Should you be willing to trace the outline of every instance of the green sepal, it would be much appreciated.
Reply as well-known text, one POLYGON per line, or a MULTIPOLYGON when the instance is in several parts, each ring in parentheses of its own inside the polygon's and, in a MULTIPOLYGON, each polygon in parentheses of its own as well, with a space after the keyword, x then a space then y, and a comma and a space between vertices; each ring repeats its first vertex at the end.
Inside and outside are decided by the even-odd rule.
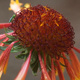
POLYGON ((6 34, 6 36, 10 39, 15 40, 15 37, 11 35, 6 34))
POLYGON ((62 65, 64 67, 66 67, 66 65, 62 64, 64 63, 59 62, 61 66, 62 65))
POLYGON ((24 60, 28 57, 29 53, 22 53, 18 55, 15 57, 19 59, 24 59, 24 60))
POLYGON ((14 31, 8 28, 4 28, 4 30, 6 34, 12 32, 14 31))
POLYGON ((50 72, 51 70, 51 57, 47 54, 46 60, 47 68, 50 72))
POLYGON ((23 48, 21 49, 16 49, 12 48, 11 53, 15 53, 25 50, 23 48))
POLYGON ((35 75, 37 75, 38 67, 39 60, 38 59, 38 54, 36 50, 33 50, 32 53, 30 64, 30 66, 32 70, 33 75, 37 76, 35 75))
POLYGON ((35 77, 37 75, 38 67, 38 62, 40 61, 36 61, 35 63, 30 65, 32 70, 32 73, 35 77))
POLYGON ((11 52, 17 52, 24 51, 26 49, 21 45, 18 44, 20 43, 16 43, 11 50, 11 52))
POLYGON ((8 45, 12 43, 13 41, 14 40, 10 39, 9 40, 5 42, 1 42, 8 45))
MULTIPOLYGON (((31 49, 30 47, 26 48, 22 48, 21 54, 17 55, 16 58, 18 59, 22 59, 26 60, 28 56, 31 49)), ((18 53, 20 50, 19 48, 18 53)))
POLYGON ((6 48, 7 47, 0 46, 0 50, 4 51, 6 48))
POLYGON ((38 56, 38 55, 37 51, 33 50, 32 52, 30 64, 33 64, 36 60, 38 56))

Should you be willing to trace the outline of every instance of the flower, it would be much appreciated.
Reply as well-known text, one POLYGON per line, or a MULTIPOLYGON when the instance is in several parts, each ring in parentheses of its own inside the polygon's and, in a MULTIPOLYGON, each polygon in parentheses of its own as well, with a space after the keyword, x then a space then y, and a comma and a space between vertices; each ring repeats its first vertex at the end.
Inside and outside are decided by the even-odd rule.
POLYGON ((71 80, 79 80, 80 78, 80 63, 76 55, 73 50, 73 49, 80 53, 80 51, 78 48, 74 47, 74 32, 73 28, 70 24, 67 19, 64 18, 64 16, 55 10, 50 8, 50 7, 39 5, 33 7, 29 4, 26 4, 24 8, 20 6, 23 5, 17 0, 16 1, 12 0, 11 0, 10 7, 10 9, 14 11, 15 14, 12 16, 9 22, 10 23, 1 23, 0 25, 0 29, 6 28, 5 29, 6 33, 0 35, 0 40, 3 39, 4 39, 0 44, 0 49, 4 51, 2 53, 0 56, 0 78, 3 72, 6 73, 6 70, 9 58, 10 52, 21 52, 21 54, 17 55, 16 58, 24 59, 25 61, 20 71, 14 80, 25 80, 28 70, 30 64, 30 66, 34 75, 36 75, 39 68, 41 71, 41 80, 56 80, 56 75, 58 75, 60 80, 65 80, 65 78, 63 74, 65 68, 71 80))
POLYGON ((16 0, 11 0, 10 5, 10 6, 9 10, 13 10, 15 12, 19 11, 21 6, 22 6, 22 3, 19 2, 19 0, 14 1, 16 0))

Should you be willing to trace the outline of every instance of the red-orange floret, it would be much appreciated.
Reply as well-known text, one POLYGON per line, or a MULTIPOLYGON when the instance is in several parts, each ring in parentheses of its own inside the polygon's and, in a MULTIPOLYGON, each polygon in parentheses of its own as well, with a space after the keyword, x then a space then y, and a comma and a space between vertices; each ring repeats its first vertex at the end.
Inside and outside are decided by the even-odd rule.
POLYGON ((13 30, 14 30, 17 35, 18 39, 22 42, 21 43, 27 47, 30 47, 31 45, 32 48, 38 50, 36 51, 41 51, 47 53, 52 57, 56 56, 60 56, 61 52, 66 52, 72 48, 74 43, 73 39, 74 37, 74 32, 72 27, 68 21, 58 12, 53 9, 50 8, 45 6, 39 5, 32 7, 25 9, 27 8, 22 8, 21 11, 19 11, 16 15, 16 16, 12 22, 12 25, 9 27, 13 30))

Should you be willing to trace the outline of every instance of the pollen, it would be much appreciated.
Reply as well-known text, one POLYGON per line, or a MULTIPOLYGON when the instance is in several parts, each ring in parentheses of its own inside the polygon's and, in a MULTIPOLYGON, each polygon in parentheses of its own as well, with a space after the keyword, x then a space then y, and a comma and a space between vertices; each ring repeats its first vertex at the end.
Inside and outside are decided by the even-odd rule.
POLYGON ((60 13, 55 10, 48 7, 46 6, 38 5, 33 7, 31 6, 28 8, 22 8, 19 14, 16 14, 16 17, 13 19, 12 24, 10 27, 10 29, 14 30, 19 40, 22 44, 22 45, 27 47, 31 47, 39 52, 42 51, 40 52, 45 52, 45 53, 50 55, 51 57, 60 56, 62 52, 66 52, 72 48, 74 44, 74 33, 73 28, 67 20, 68 19, 63 18, 65 17, 60 14, 60 13))

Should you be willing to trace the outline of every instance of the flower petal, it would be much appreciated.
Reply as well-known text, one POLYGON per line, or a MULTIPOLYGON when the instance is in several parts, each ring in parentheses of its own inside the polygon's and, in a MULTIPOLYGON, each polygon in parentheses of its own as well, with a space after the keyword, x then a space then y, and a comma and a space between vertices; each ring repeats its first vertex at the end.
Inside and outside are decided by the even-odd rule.
POLYGON ((51 80, 56 80, 55 74, 54 65, 53 58, 51 58, 51 73, 52 71, 51 76, 51 80))
POLYGON ((61 80, 65 80, 63 73, 61 69, 61 67, 59 61, 60 60, 56 60, 57 67, 59 78, 61 80))
POLYGON ((80 49, 79 49, 75 47, 73 47, 73 49, 80 53, 80 49))
POLYGON ((65 53, 63 53, 63 57, 65 58, 64 61, 68 75, 69 75, 71 80, 76 80, 76 76, 73 69, 70 64, 65 55, 65 53))
POLYGON ((13 46, 17 41, 12 42, 8 47, 7 47, 5 51, 3 51, 0 57, 0 78, 4 70, 4 73, 6 73, 6 70, 8 62, 11 49, 13 46))
POLYGON ((6 61, 4 68, 4 74, 6 74, 7 67, 9 59, 9 56, 8 59, 6 61))
MULTIPOLYGON (((44 52, 44 63, 46 69, 46 54, 44 52)), ((41 75, 41 80, 45 80, 44 77, 43 72, 41 75)))
POLYGON ((12 24, 10 23, 0 23, 0 29, 7 28, 12 24))
POLYGON ((44 77, 43 72, 41 75, 41 80, 45 80, 44 77))
POLYGON ((14 80, 25 80, 28 70, 30 62, 32 50, 31 50, 29 55, 27 59, 23 65, 20 71, 17 76, 14 80))
POLYGON ((44 64, 43 63, 39 52, 38 55, 41 67, 43 75, 44 75, 44 80, 51 80, 48 74, 44 64))
MULTIPOLYGON (((61 65, 60 64, 62 72, 64 72, 65 68, 66 67, 62 66, 65 65, 64 62, 63 58, 60 58, 59 61, 61 63, 64 65, 61 65)), ((58 72, 57 68, 55 72, 56 76, 58 76, 58 72)), ((56 68, 56 67, 55 66, 55 68, 56 68)))
POLYGON ((70 50, 69 53, 69 58, 70 56, 72 66, 75 73, 78 78, 80 79, 80 63, 77 57, 73 51, 74 50, 70 50))

